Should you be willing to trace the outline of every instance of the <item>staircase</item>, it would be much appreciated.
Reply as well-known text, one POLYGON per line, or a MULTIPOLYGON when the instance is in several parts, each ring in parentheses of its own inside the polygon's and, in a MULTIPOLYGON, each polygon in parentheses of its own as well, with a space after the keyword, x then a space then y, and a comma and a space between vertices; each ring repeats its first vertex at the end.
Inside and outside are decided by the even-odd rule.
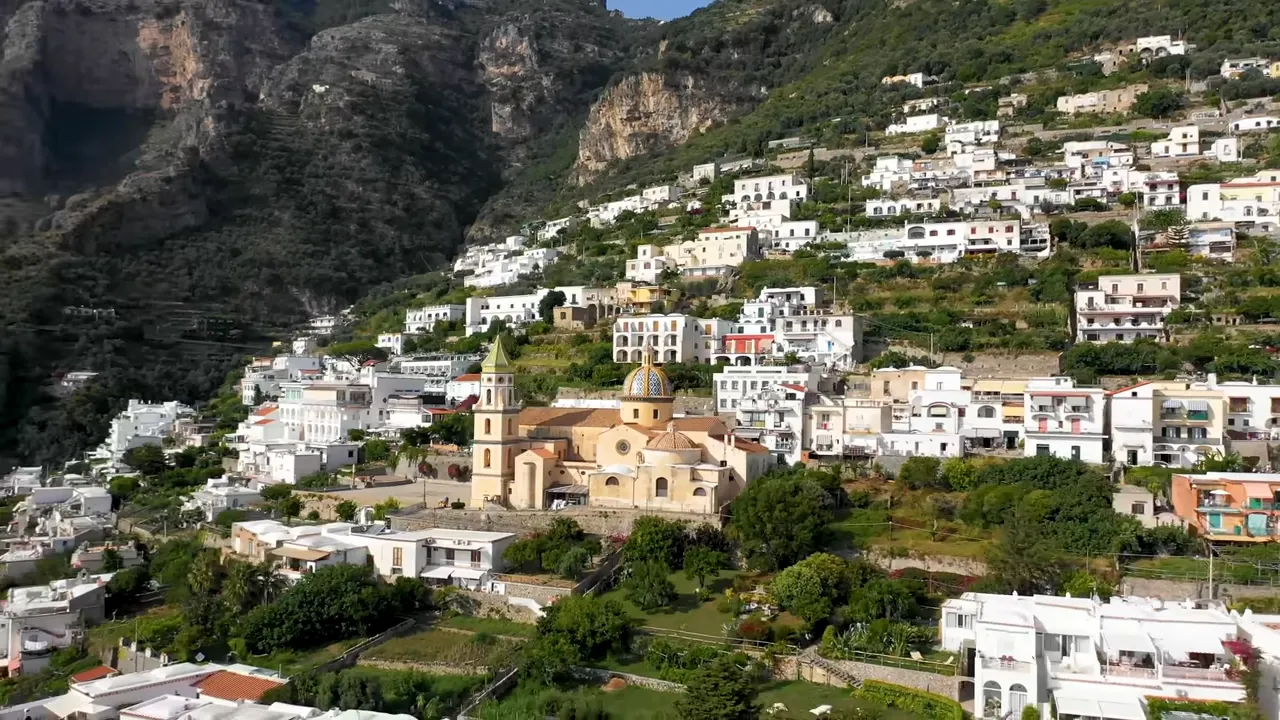
POLYGON ((862 679, 856 677, 839 666, 818 654, 816 647, 808 647, 800 656, 801 660, 821 668, 830 675, 840 679, 849 687, 853 689, 861 689, 863 683, 862 679))

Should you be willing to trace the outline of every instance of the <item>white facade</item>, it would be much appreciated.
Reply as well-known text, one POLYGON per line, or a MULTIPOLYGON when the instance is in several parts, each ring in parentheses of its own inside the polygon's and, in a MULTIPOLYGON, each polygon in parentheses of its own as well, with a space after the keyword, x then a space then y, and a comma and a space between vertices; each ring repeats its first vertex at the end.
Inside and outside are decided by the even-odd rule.
POLYGON ((1029 379, 1026 386, 1024 414, 1025 420, 1024 456, 1047 455, 1068 459, 1077 459, 1087 463, 1100 464, 1104 462, 1104 442, 1106 438, 1105 413, 1105 392, 1102 388, 1077 387, 1071 378, 1063 377, 1029 379))
POLYGON ((158 445, 171 433, 176 419, 194 414, 194 409, 175 401, 158 404, 148 404, 132 398, 125 409, 111 421, 107 439, 97 452, 97 456, 107 458, 119 463, 127 450, 149 444, 158 445))
POLYGON ((708 363, 712 350, 711 343, 721 337, 728 325, 728 321, 704 320, 681 314, 619 317, 613 324, 613 350, 616 361, 620 363, 640 363, 643 359, 646 346, 654 352, 654 361, 662 363, 708 363))
POLYGON ((1242 684, 1223 668, 1231 664, 1231 653, 1223 644, 1240 636, 1235 619, 1221 608, 1197 609, 1187 605, 1130 597, 1115 597, 1108 603, 1085 598, 968 593, 944 603, 940 631, 942 647, 971 659, 975 691, 975 716, 983 718, 1018 717, 1026 706, 1044 710, 1051 701, 1061 719, 1144 720, 1147 697, 1185 698, 1189 700, 1238 702, 1245 696, 1242 684))
POLYGON ((1145 174, 1142 180, 1142 206, 1149 209, 1164 209, 1181 208, 1183 204, 1181 196, 1181 183, 1177 172, 1151 172, 1145 174))
POLYGON ((185 509, 193 509, 200 510, 206 521, 211 523, 221 511, 246 508, 263 502, 260 493, 254 489, 233 483, 226 477, 208 479, 204 488, 192 493, 189 499, 184 505, 185 509))
POLYGON ((759 442, 773 454, 778 462, 793 464, 801 460, 807 443, 805 418, 806 386, 799 384, 780 383, 766 390, 762 390, 742 398, 736 413, 735 436, 759 442))
POLYGON ((3 662, 11 675, 36 673, 47 666, 52 650, 72 646, 83 640, 86 626, 103 621, 105 614, 105 586, 113 574, 93 575, 83 572, 78 577, 51 582, 47 585, 9 588, 5 605, 0 610, 0 635, 3 639, 3 662))
POLYGON ((1255 117, 1243 118, 1232 123, 1231 128, 1232 132, 1237 133, 1241 133, 1265 131, 1269 131, 1276 128, 1280 128, 1280 119, 1272 116, 1259 116, 1255 117))
POLYGON ((1246 382, 1239 381, 1219 382, 1215 373, 1207 377, 1207 387, 1220 391, 1225 395, 1226 412, 1225 432, 1235 440, 1280 440, 1280 385, 1260 384, 1256 381, 1246 382))
POLYGON ((878 188, 883 192, 890 192, 895 184, 904 184, 910 183, 913 163, 910 159, 891 155, 876 157, 874 167, 871 173, 861 177, 862 186, 878 188))
POLYGON ((1098 277, 1096 286, 1077 290, 1075 300, 1076 308, 1077 342, 1127 342, 1144 338, 1164 340, 1166 335, 1165 319, 1180 304, 1181 280, 1178 274, 1106 275, 1098 277))
POLYGON ((436 324, 440 322, 452 322, 465 319, 466 315, 466 305, 438 305, 407 310, 405 319, 404 328, 404 333, 422 333, 431 332, 436 324))
POLYGON ((1151 156, 1158 158, 1173 158, 1197 156, 1201 154, 1200 143, 1199 127, 1195 125, 1173 127, 1165 139, 1153 142, 1151 146, 1151 156))
POLYGON ((893 136, 928 132, 942 128, 948 119, 937 113, 925 114, 907 117, 902 123, 895 123, 888 126, 885 130, 886 136, 893 136))
POLYGON ((879 217, 918 214, 930 214, 938 212, 941 207, 941 198, 884 198, 865 201, 865 214, 870 217, 879 217))
POLYGON ((1271 63, 1267 58, 1257 57, 1224 59, 1220 67, 1220 75, 1231 80, 1239 77, 1249 70, 1256 69, 1266 74, 1271 63))
POLYGON ((1191 220, 1215 220, 1236 223, 1250 223, 1258 229, 1269 232, 1276 230, 1280 219, 1280 171, 1264 170, 1252 176, 1233 179, 1225 183, 1193 185, 1187 191, 1187 217, 1191 220))
POLYGON ((669 268, 675 268, 674 262, 668 258, 655 245, 639 245, 637 249, 637 255, 635 259, 627 261, 625 275, 626 279, 635 282, 649 284, 655 284, 663 272, 669 268))
POLYGON ((744 402, 765 392, 787 385, 804 388, 804 392, 817 391, 823 374, 818 370, 799 366, 793 368, 780 365, 765 366, 725 366, 713 377, 714 399, 716 411, 723 414, 730 413, 737 414, 744 402))
POLYGON ((449 381, 446 387, 446 402, 451 408, 471 397, 478 397, 480 390, 480 373, 472 373, 459 376, 449 381))

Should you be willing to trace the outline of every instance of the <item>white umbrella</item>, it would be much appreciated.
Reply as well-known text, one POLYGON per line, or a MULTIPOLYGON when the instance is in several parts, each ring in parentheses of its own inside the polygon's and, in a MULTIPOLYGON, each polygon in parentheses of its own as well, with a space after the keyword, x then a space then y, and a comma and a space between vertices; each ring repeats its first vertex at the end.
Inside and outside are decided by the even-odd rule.
POLYGON ((829 714, 833 706, 829 705, 821 705, 817 707, 810 710, 809 712, 817 717, 829 714))

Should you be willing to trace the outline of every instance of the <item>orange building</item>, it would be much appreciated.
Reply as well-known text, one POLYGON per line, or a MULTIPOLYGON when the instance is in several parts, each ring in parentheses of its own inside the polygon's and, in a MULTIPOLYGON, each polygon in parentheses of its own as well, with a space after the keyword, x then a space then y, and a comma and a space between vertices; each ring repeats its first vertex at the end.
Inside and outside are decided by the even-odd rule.
POLYGON ((1172 501, 1176 514, 1210 540, 1242 542, 1262 542, 1280 540, 1280 473, 1246 473, 1222 472, 1201 474, 1175 474, 1172 479, 1172 501))

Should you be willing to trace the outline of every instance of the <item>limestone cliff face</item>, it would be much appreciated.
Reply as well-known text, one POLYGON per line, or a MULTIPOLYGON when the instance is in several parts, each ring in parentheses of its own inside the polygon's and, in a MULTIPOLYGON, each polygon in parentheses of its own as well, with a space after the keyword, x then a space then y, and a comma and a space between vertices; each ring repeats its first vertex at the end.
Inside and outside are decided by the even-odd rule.
POLYGON ((553 95, 554 77, 540 68, 534 35, 515 21, 502 23, 480 42, 477 58, 483 81, 490 94, 492 132, 506 140, 521 141, 532 136, 536 129, 535 114, 553 95))
POLYGON ((628 76, 608 90, 592 108, 586 124, 581 133, 574 176, 579 184, 590 182, 612 163, 682 144, 695 134, 727 120, 748 107, 748 100, 732 88, 726 88, 686 73, 670 76, 648 72, 628 76))

